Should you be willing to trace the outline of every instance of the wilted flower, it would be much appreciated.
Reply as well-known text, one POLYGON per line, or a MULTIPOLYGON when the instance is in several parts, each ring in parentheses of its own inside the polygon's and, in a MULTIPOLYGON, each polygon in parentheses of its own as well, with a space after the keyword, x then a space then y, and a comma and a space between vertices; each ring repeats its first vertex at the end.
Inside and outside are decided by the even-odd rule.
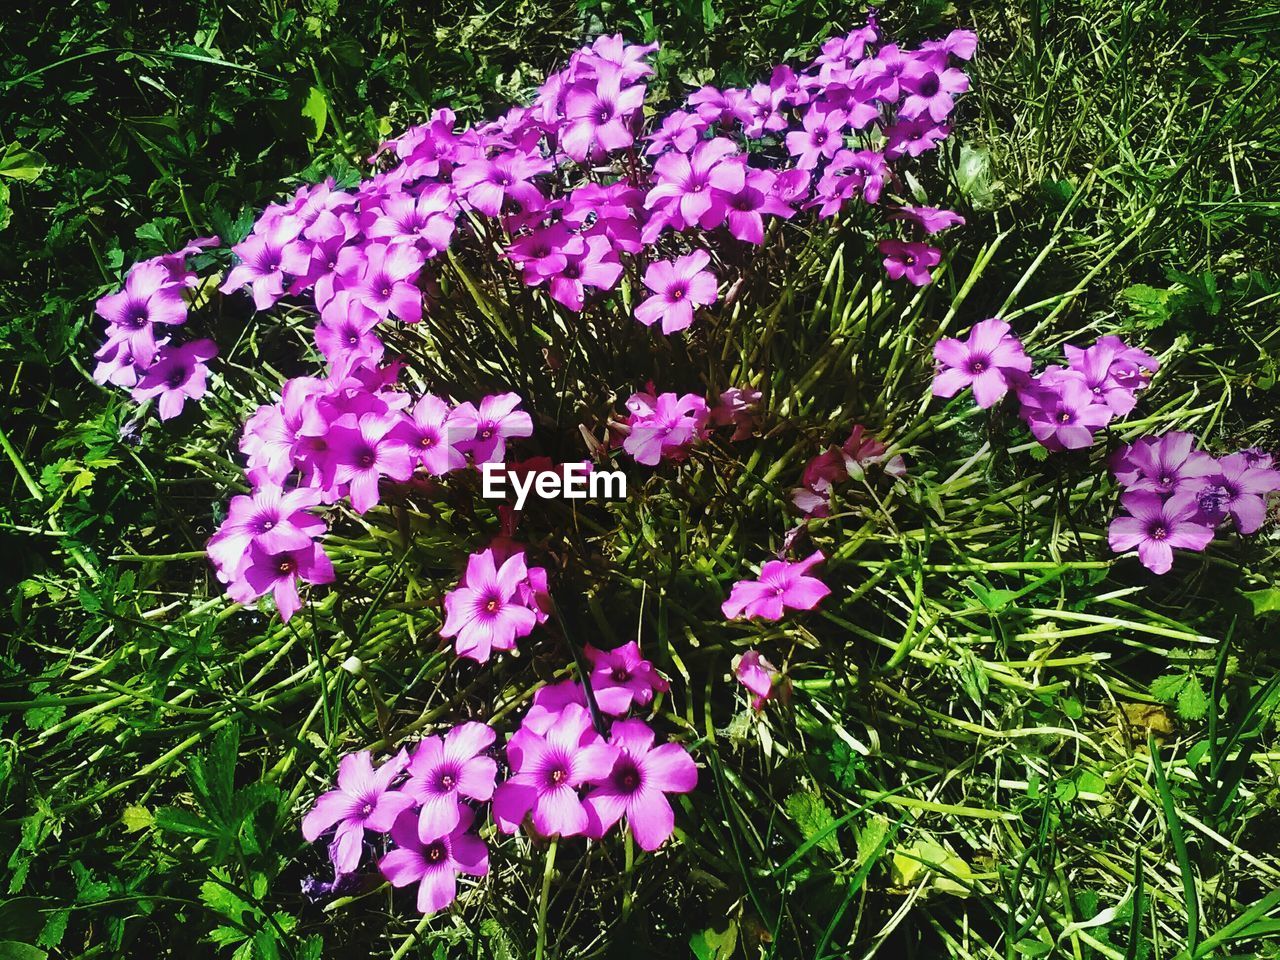
POLYGON ((752 708, 758 711, 762 709, 765 702, 774 696, 779 674, 778 670, 765 657, 755 650, 750 650, 734 659, 733 668, 736 679, 753 695, 752 708))

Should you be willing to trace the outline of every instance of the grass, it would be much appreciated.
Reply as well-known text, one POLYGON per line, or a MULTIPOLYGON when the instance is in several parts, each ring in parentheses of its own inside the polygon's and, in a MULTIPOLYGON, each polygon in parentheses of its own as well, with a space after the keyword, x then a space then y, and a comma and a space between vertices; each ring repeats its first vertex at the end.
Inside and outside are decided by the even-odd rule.
MULTIPOLYGON (((6 310, 4 460, 12 469, 0 515, 14 577, 0 688, 0 796, 7 850, 0 937, 59 956, 532 956, 1197 958, 1277 955, 1275 702, 1275 526, 1251 541, 1223 540, 1159 580, 1104 546, 1116 492, 1099 470, 1104 451, 1042 460, 1009 422, 928 398, 928 343, 994 313, 1011 318, 1038 356, 1117 330, 1161 353, 1162 372, 1107 445, 1148 432, 1189 429, 1213 445, 1278 445, 1273 395, 1277 357, 1277 12, 1258 7, 1088 0, 1073 4, 891 5, 888 28, 910 36, 977 22, 984 43, 953 150, 928 195, 956 201, 970 220, 935 288, 903 295, 868 268, 858 227, 805 238, 789 272, 760 282, 761 312, 730 317, 691 353, 639 358, 625 343, 576 343, 548 320, 544 332, 568 360, 563 381, 503 340, 539 307, 522 290, 454 318, 472 349, 440 357, 412 333, 399 342, 426 383, 516 383, 554 423, 552 456, 578 451, 577 427, 617 407, 609 392, 659 370, 670 384, 760 382, 779 427, 758 444, 712 450, 675 477, 631 477, 640 491, 625 506, 538 518, 529 533, 559 565, 560 631, 486 672, 461 670, 436 638, 439 596, 477 536, 472 519, 403 503, 340 528, 342 586, 287 626, 223 600, 201 550, 240 474, 232 453, 241 412, 269 398, 298 346, 301 317, 253 318, 229 303, 216 321, 219 343, 237 343, 205 422, 129 433, 130 411, 86 381, 89 303, 137 253, 155 253, 187 229, 225 229, 284 187, 275 178, 341 173, 424 104, 455 98, 474 112, 512 95, 590 34, 616 27, 639 36, 646 14, 591 4, 448 9, 426 27, 374 6, 367 29, 316 8, 320 33, 267 4, 233 16, 202 9, 203 54, 177 46, 191 25, 174 23, 171 36, 98 37, 86 23, 50 21, 12 63, 0 136, 53 158, 45 180, 13 188, 14 219, 5 234, 6 310), (297 892, 324 857, 301 844, 297 818, 353 746, 384 747, 465 717, 508 723, 537 686, 562 675, 576 645, 638 637, 673 682, 664 720, 702 764, 700 791, 680 802, 677 842, 650 856, 620 845, 502 843, 490 878, 450 915, 418 923, 407 900, 374 883, 316 905, 297 892), (715 611, 730 582, 768 555, 787 526, 783 502, 807 456, 859 420, 910 457, 908 479, 856 488, 816 533, 846 589, 814 615, 764 628, 722 624, 715 611), (730 656, 752 644, 776 653, 795 687, 789 704, 753 716, 727 678, 730 656), (314 85, 331 103, 319 135, 296 114, 314 85), (112 118, 114 138, 76 133, 91 107, 112 118), (280 120, 259 131, 236 119, 259 104, 280 120), (113 52, 62 63, 87 42, 113 52)), ((829 21, 824 7, 668 4, 651 21, 672 48, 660 78, 673 91, 710 68, 729 77, 811 49, 829 21)))

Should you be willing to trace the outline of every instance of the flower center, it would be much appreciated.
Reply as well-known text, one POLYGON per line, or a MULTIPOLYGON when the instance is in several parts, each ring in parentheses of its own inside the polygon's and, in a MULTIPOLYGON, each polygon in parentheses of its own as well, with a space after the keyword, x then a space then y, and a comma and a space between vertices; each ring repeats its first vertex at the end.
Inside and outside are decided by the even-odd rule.
POLYGON ((1165 526, 1161 524, 1157 524, 1150 529, 1150 538, 1157 541, 1162 541, 1166 539, 1168 535, 1168 532, 1165 526))
POLYGON ((446 859, 447 853, 442 843, 436 843, 429 846, 424 852, 424 858, 428 863, 437 864, 446 859))
POLYGON ((932 74, 925 78, 921 84, 920 89, 921 95, 927 98, 931 98, 939 93, 940 85, 940 81, 936 75, 932 74))
POLYGON ((360 812, 363 817, 367 817, 371 815, 374 809, 374 803, 370 802, 365 802, 362 806, 360 812))
POLYGON ((620 667, 615 667, 611 673, 611 679, 616 683, 622 683, 628 681, 630 678, 630 673, 626 668, 619 666, 620 667))
POLYGON ((173 390, 181 386, 187 378, 187 369, 179 367, 170 373, 166 380, 167 385, 173 390))
POLYGON ((555 767, 549 772, 548 779, 553 786, 559 786, 567 780, 568 776, 568 771, 562 767, 555 767))
POLYGON ((290 558, 285 558, 278 561, 277 565, 277 569, 280 574, 290 574, 295 568, 294 561, 290 558))
POLYGON ((639 787, 641 783, 641 779, 640 771, 633 765, 626 765, 619 770, 615 777, 616 782, 623 791, 629 793, 635 792, 639 787))
POLYGON ((500 602, 498 598, 494 597, 488 600, 484 605, 484 610, 489 613, 494 613, 500 607, 500 602))
POLYGON ((443 792, 447 792, 453 790, 456 785, 457 781, 453 772, 447 771, 442 773, 439 779, 438 784, 439 789, 443 792))
POLYGON ((487 440, 492 438, 494 434, 494 428, 485 425, 478 433, 478 437, 483 440, 487 440))
POLYGON ((431 448, 435 442, 435 438, 428 434, 424 434, 420 437, 419 444, 421 448, 426 449, 431 448))
POLYGON ((357 463, 363 468, 367 469, 373 466, 376 458, 371 451, 365 451, 358 456, 357 463))

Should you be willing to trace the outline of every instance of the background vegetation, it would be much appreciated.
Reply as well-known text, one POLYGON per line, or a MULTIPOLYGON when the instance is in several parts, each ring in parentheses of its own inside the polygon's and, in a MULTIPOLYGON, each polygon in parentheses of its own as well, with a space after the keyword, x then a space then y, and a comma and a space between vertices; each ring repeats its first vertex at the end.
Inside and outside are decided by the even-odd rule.
MULTIPOLYGON (((312 902, 303 885, 324 863, 301 843, 297 815, 344 751, 472 710, 501 716, 565 658, 516 664, 485 691, 449 678, 422 610, 463 549, 440 540, 405 551, 374 532, 368 591, 293 629, 227 605, 199 551, 220 517, 239 416, 270 391, 271 371, 240 370, 248 393, 206 403, 205 424, 134 422, 131 405, 90 382, 94 299, 118 284, 122 267, 211 231, 238 240, 265 201, 326 175, 354 183, 376 143, 444 103, 473 120, 523 95, 577 46, 604 31, 663 41, 653 101, 678 97, 699 82, 741 83, 861 19, 856 5, 823 0, 665 0, 652 4, 510 0, 423 5, 321 0, 119 7, 104 0, 0 13, 0 385, 6 400, 0 424, 0 579, 8 590, 0 652, 0 892, 0 957, 518 957, 530 954, 539 856, 510 853, 481 896, 426 926, 385 890, 353 890, 335 903, 312 902), (362 679, 338 668, 354 652, 370 666, 362 679), (393 581, 406 602, 384 604, 377 582, 393 581)), ((734 709, 723 666, 742 635, 704 638, 709 656, 682 679, 697 697, 678 706, 704 765, 703 785, 680 816, 684 838, 612 886, 594 884, 593 864, 563 857, 550 919, 563 956, 1156 958, 1278 955, 1276 677, 1276 527, 1151 580, 1132 562, 1113 564, 1099 533, 1115 498, 1071 457, 1042 462, 993 431, 921 412, 926 381, 888 355, 859 386, 860 413, 927 464, 900 490, 896 525, 849 525, 849 558, 867 568, 866 590, 779 638, 808 653, 791 708, 757 724, 734 709), (1000 515, 1000 505, 1031 490, 1031 512, 1000 515)), ((970 218, 939 291, 883 314, 884 325, 1001 314, 1038 333, 1038 348, 1120 330, 1177 360, 1144 397, 1138 429, 1190 428, 1212 446, 1280 446, 1275 387, 1280 356, 1280 11, 1263 4, 1205 4, 1183 0, 886 3, 886 32, 907 42, 965 25, 983 42, 945 168, 950 198, 970 218)), ((666 584, 637 615, 664 652, 699 641, 680 611, 706 594, 674 568, 727 569, 705 544, 685 542, 656 499, 635 531, 637 575, 666 584)), ((789 307, 822 324, 857 315, 857 289, 816 270, 789 307)), ((248 304, 227 299, 215 321, 219 342, 234 342, 251 321, 248 304)), ((611 618, 583 609, 583 629, 608 631, 611 618)))

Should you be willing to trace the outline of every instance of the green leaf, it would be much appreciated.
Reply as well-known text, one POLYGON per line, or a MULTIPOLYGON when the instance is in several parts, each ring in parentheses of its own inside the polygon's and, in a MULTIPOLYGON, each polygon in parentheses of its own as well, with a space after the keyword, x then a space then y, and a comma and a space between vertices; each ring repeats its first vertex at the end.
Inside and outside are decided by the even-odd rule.
POLYGON ((130 805, 125 808, 121 817, 121 821, 128 833, 132 833, 151 828, 155 823, 155 818, 145 806, 139 805, 130 805))
POLYGON ((736 947, 738 930, 736 922, 731 920, 726 929, 721 933, 710 927, 690 937, 690 947, 697 960, 730 960, 736 947))
POLYGON ((1243 595, 1251 602, 1253 615, 1258 616, 1263 614, 1280 612, 1280 588, 1273 587, 1250 591, 1243 591, 1243 595))
POLYGON ((1203 718, 1209 710, 1210 702, 1199 679, 1194 675, 1188 675, 1187 681, 1179 690, 1176 703, 1176 711, 1180 717, 1186 720, 1198 720, 1203 718))
POLYGON ((35 182, 47 167, 45 159, 32 151, 25 150, 15 143, 9 143, 0 154, 0 176, 27 182, 35 182))
POLYGON ((209 838, 222 838, 225 831, 191 811, 175 807, 165 807, 157 810, 154 816, 155 825, 161 829, 185 835, 209 838))
POLYGON ((0 232, 7 228, 12 218, 12 211, 9 204, 10 196, 9 186, 0 180, 0 232))
POLYGON ((303 117, 311 120, 314 126, 314 133, 307 138, 313 143, 318 141, 326 128, 328 112, 327 100, 324 93, 320 88, 314 86, 309 89, 307 98, 300 111, 303 117))
POLYGON ((15 941, 0 941, 0 960, 47 960, 48 954, 44 951, 32 945, 15 941))
POLYGON ((795 793, 788 797, 785 806, 788 815, 797 823, 806 841, 812 840, 821 834, 821 838, 815 842, 817 846, 837 856, 841 855, 839 841, 835 831, 835 818, 820 795, 816 792, 805 791, 795 793))

